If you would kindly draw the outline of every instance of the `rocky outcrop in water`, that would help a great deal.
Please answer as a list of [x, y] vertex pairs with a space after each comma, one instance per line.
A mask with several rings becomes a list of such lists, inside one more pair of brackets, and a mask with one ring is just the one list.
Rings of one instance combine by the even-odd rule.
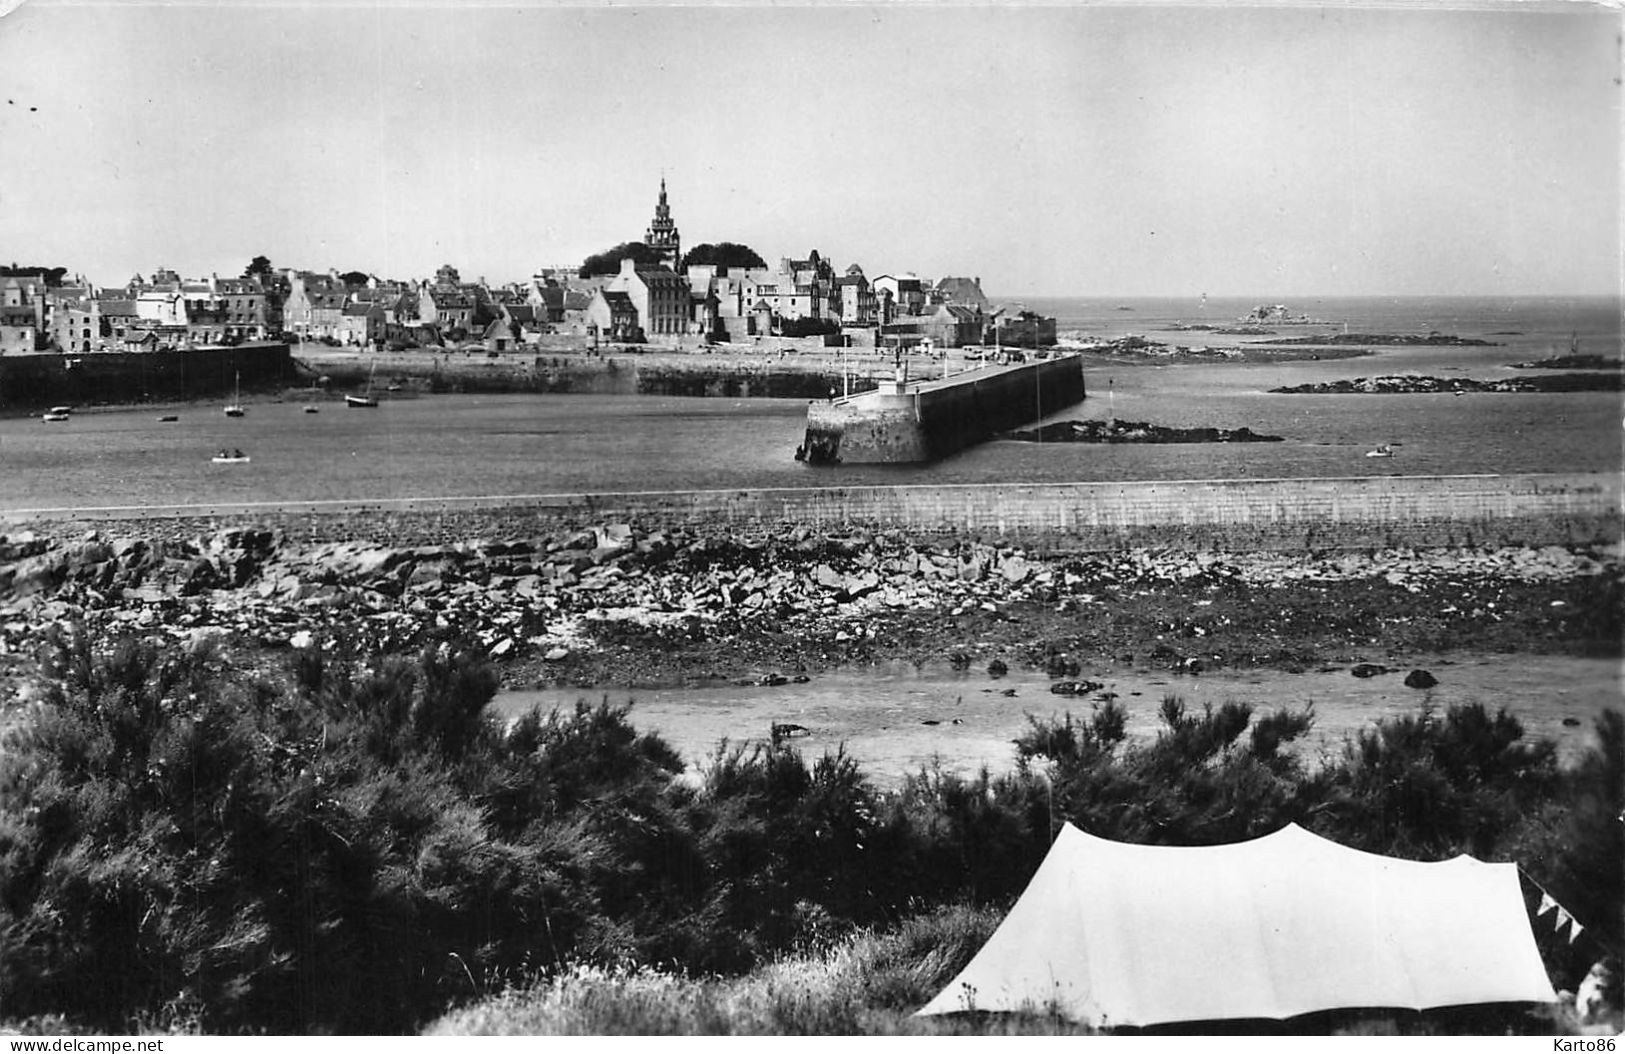
[[1512, 368], [1517, 369], [1592, 370], [1604, 370], [1619, 371], [1622, 367], [1621, 360], [1594, 354], [1580, 354], [1558, 357], [1542, 360], [1512, 364]]
[[1327, 334], [1274, 339], [1266, 343], [1277, 345], [1324, 345], [1328, 346], [1347, 345], [1374, 346], [1499, 346], [1496, 342], [1433, 332], [1426, 335], [1404, 334]]
[[1073, 420], [1051, 422], [1037, 428], [1008, 432], [1003, 438], [1020, 441], [1053, 443], [1058, 442], [1114, 444], [1119, 443], [1225, 443], [1280, 442], [1284, 437], [1255, 433], [1245, 426], [1237, 429], [1202, 428], [1178, 428], [1116, 419], [1083, 421]]
[[1392, 375], [1308, 384], [1270, 389], [1271, 393], [1290, 394], [1438, 394], [1615, 391], [1622, 390], [1622, 374], [1615, 373], [1563, 373], [1488, 381], [1479, 381], [1466, 378], [1443, 378], [1427, 376]]

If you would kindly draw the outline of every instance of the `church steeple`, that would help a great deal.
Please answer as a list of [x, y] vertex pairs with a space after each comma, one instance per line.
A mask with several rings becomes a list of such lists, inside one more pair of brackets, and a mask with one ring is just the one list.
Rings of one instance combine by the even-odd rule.
[[654, 217], [645, 235], [645, 244], [659, 252], [661, 261], [674, 269], [680, 264], [680, 235], [670, 214], [665, 178], [661, 176], [660, 191]]

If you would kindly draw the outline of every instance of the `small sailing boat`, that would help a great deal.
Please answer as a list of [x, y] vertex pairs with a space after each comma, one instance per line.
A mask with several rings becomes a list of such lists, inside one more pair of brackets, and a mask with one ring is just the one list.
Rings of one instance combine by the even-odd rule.
[[42, 415], [42, 422], [58, 422], [69, 421], [70, 415], [54, 409]]
[[372, 394], [373, 380], [376, 370], [376, 360], [374, 360], [365, 393], [361, 395], [346, 395], [345, 399], [347, 406], [361, 408], [372, 408], [378, 406], [377, 398]]
[[211, 458], [211, 462], [217, 464], [242, 464], [250, 462], [251, 458], [239, 449], [228, 451], [223, 449]]
[[240, 371], [235, 376], [233, 402], [224, 408], [224, 414], [228, 417], [241, 417], [245, 415], [245, 410], [240, 401]]
[[1393, 450], [1390, 444], [1380, 444], [1380, 445], [1364, 454], [1368, 458], [1390, 458], [1394, 456]]

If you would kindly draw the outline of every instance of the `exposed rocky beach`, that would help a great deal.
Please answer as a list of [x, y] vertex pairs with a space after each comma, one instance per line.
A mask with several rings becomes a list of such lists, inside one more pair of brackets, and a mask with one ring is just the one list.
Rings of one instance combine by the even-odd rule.
[[721, 679], [764, 682], [884, 661], [1020, 664], [1068, 680], [1104, 666], [1129, 665], [1193, 672], [1227, 666], [1306, 670], [1325, 662], [1458, 651], [1617, 655], [1623, 563], [1618, 550], [1567, 547], [1233, 554], [1141, 550], [1090, 554], [888, 529], [824, 534], [786, 523], [742, 531], [724, 524], [538, 523], [513, 514], [294, 517], [257, 523], [180, 520], [113, 523], [40, 523], [0, 540], [0, 670], [11, 680], [26, 678], [40, 636], [53, 624], [81, 623], [100, 635], [125, 629], [192, 641], [209, 638], [266, 654], [347, 637], [380, 651], [407, 651], [454, 634], [477, 642], [510, 687], [661, 685]]

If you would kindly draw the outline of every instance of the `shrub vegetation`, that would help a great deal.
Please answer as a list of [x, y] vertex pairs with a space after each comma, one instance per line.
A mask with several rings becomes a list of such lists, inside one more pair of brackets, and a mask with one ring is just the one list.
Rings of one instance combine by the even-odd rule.
[[[478, 654], [442, 640], [411, 656], [368, 656], [335, 641], [293, 652], [285, 667], [254, 673], [226, 652], [130, 637], [97, 648], [86, 634], [64, 630], [45, 649], [43, 695], [5, 737], [0, 767], [0, 1003], [14, 1020], [64, 1016], [77, 1028], [190, 1027], [210, 1031], [390, 1033], [415, 1030], [452, 1008], [534, 981], [535, 1013], [562, 1031], [616, 1031], [561, 978], [637, 996], [639, 1031], [886, 1031], [965, 962], [1028, 879], [1064, 820], [1107, 838], [1195, 846], [1256, 837], [1292, 822], [1369, 851], [1433, 860], [1464, 852], [1518, 862], [1598, 934], [1621, 930], [1624, 718], [1609, 712], [1599, 724], [1600, 749], [1566, 771], [1508, 715], [1472, 705], [1382, 721], [1312, 769], [1291, 748], [1314, 721], [1311, 709], [1256, 717], [1240, 703], [1191, 712], [1174, 696], [1163, 701], [1159, 735], [1143, 743], [1126, 739], [1126, 712], [1114, 700], [1086, 714], [1031, 719], [1010, 774], [964, 777], [933, 766], [882, 793], [842, 751], [809, 762], [787, 744], [720, 745], [692, 777], [666, 742], [632, 727], [625, 708], [585, 705], [498, 725], [486, 712], [498, 680]], [[1560, 988], [1574, 985], [1598, 950], [1547, 936], [1548, 961]], [[818, 982], [817, 1007], [796, 994], [815, 962], [838, 965]], [[696, 979], [755, 971], [743, 990]]]

